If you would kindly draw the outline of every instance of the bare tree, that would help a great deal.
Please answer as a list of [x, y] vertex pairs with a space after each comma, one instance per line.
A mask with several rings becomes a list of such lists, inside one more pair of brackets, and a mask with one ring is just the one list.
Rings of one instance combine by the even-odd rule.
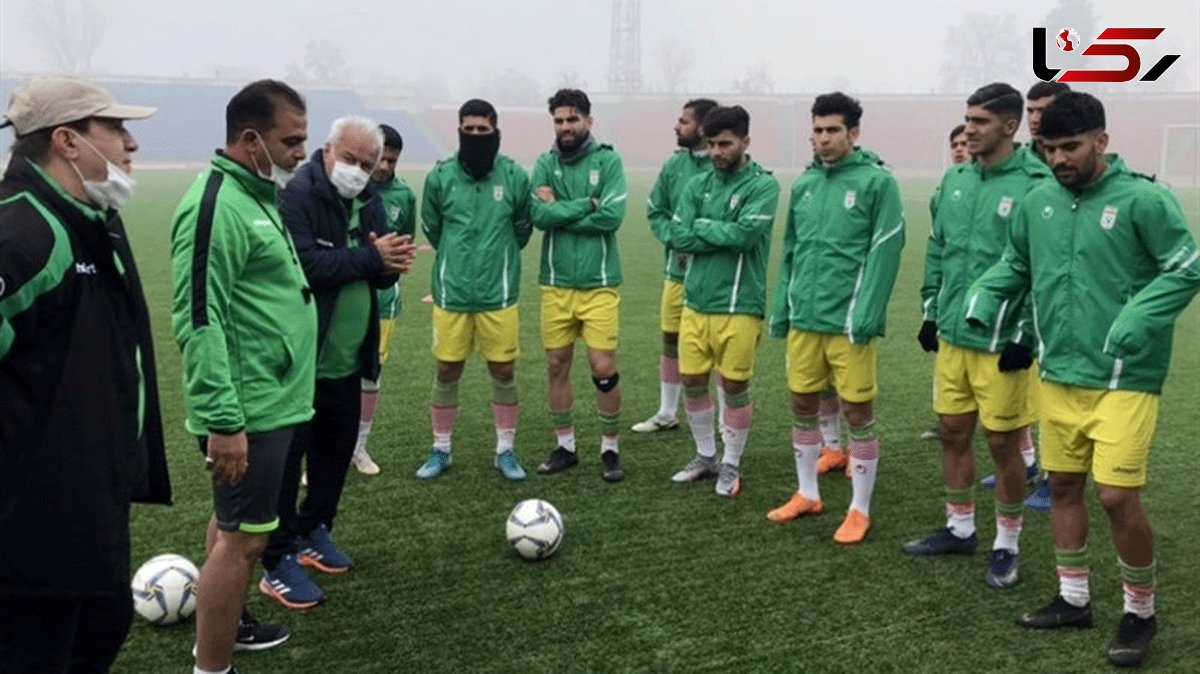
[[673, 37], [662, 43], [660, 66], [662, 70], [662, 81], [663, 91], [670, 93], [676, 93], [684, 89], [687, 71], [693, 66], [695, 59], [694, 51], [688, 46], [677, 38]]
[[732, 87], [735, 92], [743, 94], [771, 94], [774, 90], [774, 81], [769, 61], [762, 61], [747, 68], [743, 76], [735, 78]]
[[957, 93], [972, 91], [986, 83], [995, 81], [1022, 82], [1029, 79], [1032, 73], [1029, 57], [1029, 31], [1021, 27], [1012, 14], [993, 15], [976, 12], [966, 14], [948, 30], [945, 42], [944, 59], [941, 68], [942, 91]]
[[47, 53], [55, 69], [65, 73], [82, 74], [87, 72], [104, 33], [106, 18], [95, 0], [39, 0], [30, 5], [29, 26], [39, 38], [38, 42]]
[[346, 63], [344, 52], [341, 48], [329, 41], [323, 39], [309, 41], [305, 46], [303, 64], [289, 63], [287, 68], [289, 80], [298, 83], [321, 84], [325, 85], [340, 84], [350, 84], [352, 73]]

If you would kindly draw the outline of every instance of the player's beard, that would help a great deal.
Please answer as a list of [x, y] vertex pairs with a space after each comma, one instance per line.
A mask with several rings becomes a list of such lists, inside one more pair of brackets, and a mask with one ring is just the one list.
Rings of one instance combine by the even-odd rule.
[[556, 144], [561, 154], [566, 155], [571, 155], [586, 143], [590, 137], [590, 132], [585, 131], [581, 134], [574, 135], [573, 140], [569, 143], [564, 143], [561, 136], [556, 139]]
[[500, 143], [500, 131], [498, 129], [488, 134], [468, 134], [460, 130], [458, 159], [464, 170], [475, 180], [482, 180], [491, 172], [497, 155]]
[[678, 147], [685, 148], [694, 151], [702, 150], [702, 142], [699, 135], [687, 136], [681, 134], [677, 134], [677, 143]]

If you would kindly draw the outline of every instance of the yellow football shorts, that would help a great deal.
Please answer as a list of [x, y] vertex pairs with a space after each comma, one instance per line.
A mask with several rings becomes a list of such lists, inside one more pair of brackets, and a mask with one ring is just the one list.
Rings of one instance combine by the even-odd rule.
[[788, 332], [786, 364], [788, 387], [791, 392], [797, 394], [809, 394], [822, 392], [832, 384], [841, 398], [851, 403], [864, 403], [872, 401], [877, 396], [876, 359], [876, 349], [874, 340], [865, 345], [852, 344], [846, 335], [794, 330]]
[[1041, 384], [1041, 458], [1043, 467], [1050, 471], [1074, 473], [1092, 473], [1097, 484], [1134, 488], [1144, 486], [1147, 480], [1148, 456], [1156, 425], [1159, 403], [1159, 395], [1144, 392], [1082, 388], [1043, 380]]
[[391, 342], [394, 331], [396, 319], [379, 319], [379, 358], [381, 366], [386, 364], [389, 355]]
[[682, 283], [671, 280], [664, 281], [660, 305], [661, 329], [663, 333], [679, 333], [681, 329], [681, 316], [683, 308], [683, 299], [684, 289]]
[[1039, 394], [1037, 364], [1018, 372], [1000, 372], [998, 368], [999, 354], [960, 347], [939, 339], [939, 348], [936, 354], [934, 412], [940, 415], [957, 415], [977, 412], [984, 428], [995, 433], [1017, 430], [1037, 421]]
[[732, 381], [747, 381], [752, 377], [757, 347], [761, 337], [763, 318], [741, 314], [710, 314], [700, 313], [684, 307], [681, 313], [679, 348], [679, 367], [681, 375], [705, 375], [715, 368], [724, 379]]
[[442, 362], [461, 362], [467, 360], [474, 349], [476, 339], [478, 339], [480, 355], [488, 362], [502, 363], [513, 362], [519, 357], [519, 321], [517, 305], [498, 310], [481, 312], [458, 312], [446, 310], [436, 306], [433, 309], [433, 333], [432, 352], [436, 359]]
[[571, 346], [581, 336], [589, 349], [615, 351], [617, 347], [619, 322], [619, 295], [616, 288], [608, 287], [589, 289], [576, 289], [541, 286], [541, 330], [544, 349], [557, 349]]

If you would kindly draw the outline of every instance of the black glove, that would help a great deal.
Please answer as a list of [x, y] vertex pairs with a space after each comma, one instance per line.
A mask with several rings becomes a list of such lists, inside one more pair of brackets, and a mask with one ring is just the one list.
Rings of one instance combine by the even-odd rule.
[[1013, 372], [1027, 369], [1033, 364], [1033, 354], [1031, 348], [1017, 343], [1008, 343], [1000, 355], [998, 365], [999, 372]]
[[938, 340], [937, 336], [938, 330], [936, 323], [933, 321], [924, 321], [916, 338], [925, 352], [934, 352], [938, 351]]

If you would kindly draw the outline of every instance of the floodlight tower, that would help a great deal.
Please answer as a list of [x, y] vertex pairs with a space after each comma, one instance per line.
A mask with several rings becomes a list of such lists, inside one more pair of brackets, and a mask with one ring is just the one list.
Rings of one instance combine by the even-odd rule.
[[640, 0], [613, 0], [610, 45], [609, 90], [613, 92], [639, 92], [642, 85], [640, 51]]

